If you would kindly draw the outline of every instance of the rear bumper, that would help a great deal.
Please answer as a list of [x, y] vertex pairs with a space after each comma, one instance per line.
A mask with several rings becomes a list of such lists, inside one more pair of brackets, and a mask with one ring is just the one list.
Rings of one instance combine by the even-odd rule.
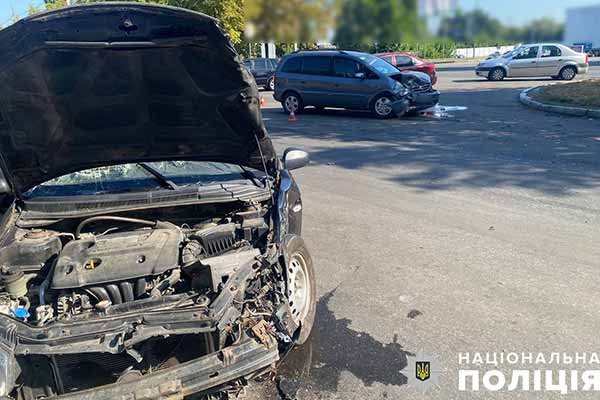
[[589, 64], [579, 64], [578, 67], [578, 74], [587, 74], [589, 70]]
[[438, 104], [440, 96], [440, 92], [436, 90], [431, 90], [433, 91], [421, 93], [414, 94], [411, 100], [410, 105], [410, 109], [420, 110], [432, 107]]
[[136, 380], [121, 384], [117, 383], [92, 389], [59, 396], [53, 398], [61, 400], [74, 400], [78, 399], [89, 400], [135, 399], [154, 400], [182, 398], [193, 394], [199, 393], [269, 367], [279, 359], [279, 352], [275, 341], [268, 347], [253, 340], [249, 340], [239, 345], [229, 347], [217, 352], [177, 366], [146, 375]]

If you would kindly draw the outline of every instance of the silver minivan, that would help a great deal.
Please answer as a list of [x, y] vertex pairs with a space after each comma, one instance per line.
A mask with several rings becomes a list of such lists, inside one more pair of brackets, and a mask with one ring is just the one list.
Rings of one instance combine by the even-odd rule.
[[586, 54], [577, 52], [566, 46], [554, 43], [544, 43], [540, 44], [530, 44], [521, 46], [499, 57], [482, 61], [476, 68], [476, 74], [493, 81], [500, 81], [507, 77], [526, 77], [549, 76], [554, 79], [571, 80], [578, 74], [587, 74], [589, 67], [589, 58]]

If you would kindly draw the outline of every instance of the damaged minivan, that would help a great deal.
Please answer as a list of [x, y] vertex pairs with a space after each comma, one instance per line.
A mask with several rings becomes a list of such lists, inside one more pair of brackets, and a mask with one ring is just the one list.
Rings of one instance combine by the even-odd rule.
[[301, 237], [302, 203], [299, 190], [289, 171], [307, 165], [309, 156], [300, 149], [287, 149], [279, 160], [261, 118], [258, 89], [215, 19], [205, 15], [171, 7], [132, 3], [104, 3], [76, 6], [35, 15], [0, 31], [0, 197], [3, 214], [0, 226], [0, 399], [179, 399], [194, 394], [213, 399], [238, 391], [251, 379], [266, 373], [295, 345], [307, 341], [314, 321], [316, 289], [312, 260]]

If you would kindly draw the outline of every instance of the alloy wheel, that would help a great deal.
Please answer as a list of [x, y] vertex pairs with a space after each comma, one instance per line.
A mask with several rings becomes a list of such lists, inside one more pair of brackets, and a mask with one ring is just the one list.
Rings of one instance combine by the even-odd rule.
[[375, 112], [380, 116], [384, 117], [390, 115], [392, 112], [391, 100], [386, 97], [382, 97], [376, 100], [374, 108], [375, 108]]

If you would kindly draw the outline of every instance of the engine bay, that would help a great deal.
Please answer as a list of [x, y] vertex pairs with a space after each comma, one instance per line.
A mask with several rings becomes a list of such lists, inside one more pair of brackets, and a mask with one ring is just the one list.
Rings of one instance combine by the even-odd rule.
[[[114, 306], [179, 294], [203, 296], [210, 300], [216, 296], [229, 277], [239, 265], [252, 260], [265, 251], [269, 229], [266, 210], [260, 205], [243, 209], [225, 211], [225, 215], [205, 219], [194, 215], [185, 222], [178, 218], [171, 221], [134, 218], [114, 215], [96, 216], [76, 221], [62, 221], [46, 228], [16, 228], [9, 243], [0, 249], [0, 313], [32, 325], [40, 327], [56, 322], [101, 316]], [[152, 212], [145, 212], [140, 217], [152, 217]], [[58, 229], [70, 226], [68, 230]]]

